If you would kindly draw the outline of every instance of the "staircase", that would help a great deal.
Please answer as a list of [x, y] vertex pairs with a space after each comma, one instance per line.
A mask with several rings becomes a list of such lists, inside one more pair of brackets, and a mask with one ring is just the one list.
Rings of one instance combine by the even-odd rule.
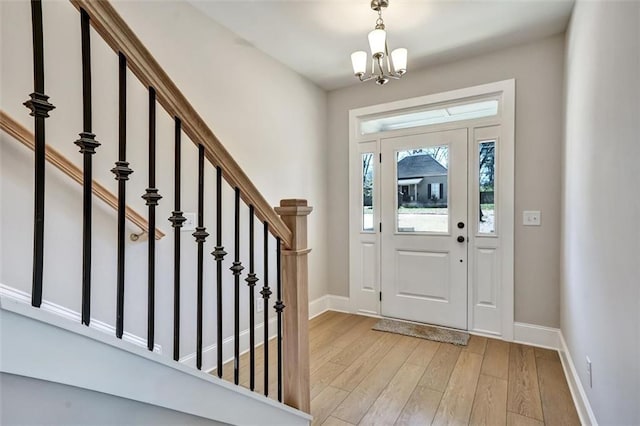
[[[16, 207], [17, 223], [33, 214], [32, 260], [28, 272], [24, 262], [24, 240], [16, 240], [16, 261], [2, 265], [0, 289], [1, 351], [0, 378], [15, 402], [36, 394], [49, 401], [67, 394], [70, 400], [92, 401], [98, 407], [124, 407], [131, 403], [146, 421], [174, 418], [178, 423], [219, 422], [235, 424], [309, 424], [308, 264], [307, 217], [312, 210], [303, 199], [282, 200], [279, 207], [272, 208], [211, 130], [108, 1], [71, 0], [78, 12], [79, 79], [66, 76], [81, 89], [81, 108], [64, 98], [49, 97], [44, 87], [63, 83], [44, 73], [51, 64], [46, 53], [48, 28], [42, 21], [49, 6], [38, 0], [30, 1], [31, 32], [34, 88], [24, 105], [31, 111], [34, 132], [29, 131], [27, 117], [0, 110], [0, 125], [5, 137], [32, 149], [33, 199]], [[57, 417], [12, 411], [15, 420], [72, 423], [71, 410]], [[80, 134], [73, 140], [50, 139], [46, 124], [57, 115], [64, 117], [65, 134]], [[256, 375], [254, 358], [257, 351], [277, 359], [277, 370]], [[110, 83], [106, 71], [91, 65], [97, 55], [108, 55], [110, 49], [115, 72]], [[11, 169], [1, 175], [20, 193], [29, 193], [19, 171]], [[250, 352], [248, 389], [239, 386], [240, 354]], [[5, 154], [18, 164], [30, 156], [17, 145]], [[81, 204], [74, 211], [72, 199], [77, 189], [69, 187], [70, 179], [81, 184]], [[222, 380], [224, 363], [233, 359], [233, 383]], [[64, 155], [72, 142], [80, 152], [74, 160]], [[67, 5], [56, 5], [56, 13], [67, 14], [74, 10]], [[100, 158], [101, 150], [114, 157], [110, 167]], [[258, 380], [264, 380], [264, 395], [254, 391]], [[269, 394], [269, 380], [277, 380], [277, 393]], [[263, 342], [276, 338], [275, 354]], [[1, 235], [5, 243], [16, 234], [9, 230]], [[197, 210], [192, 225], [184, 211]], [[109, 86], [112, 103], [103, 97]], [[109, 419], [91, 418], [98, 424]], [[193, 233], [183, 230], [193, 225]]]

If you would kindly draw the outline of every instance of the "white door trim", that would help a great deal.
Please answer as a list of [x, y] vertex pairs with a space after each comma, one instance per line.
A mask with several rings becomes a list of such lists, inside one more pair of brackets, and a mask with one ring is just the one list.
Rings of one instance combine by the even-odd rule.
[[[380, 151], [380, 139], [396, 135], [406, 135], [431, 131], [435, 131], [466, 127], [472, 130], [492, 126], [500, 126], [500, 160], [497, 171], [500, 202], [497, 213], [500, 218], [500, 241], [501, 249], [499, 265], [499, 284], [500, 320], [494, 329], [475, 326], [473, 314], [469, 316], [469, 330], [497, 336], [509, 341], [513, 340], [514, 334], [514, 228], [515, 208], [514, 199], [515, 177], [515, 80], [511, 79], [482, 85], [376, 105], [350, 110], [349, 115], [349, 221], [350, 266], [349, 281], [351, 311], [375, 315], [380, 313], [379, 303], [375, 304], [373, 299], [380, 290], [379, 273], [375, 273], [376, 281], [369, 297], [373, 300], [360, 300], [355, 295], [359, 285], [358, 281], [362, 271], [356, 271], [354, 259], [359, 259], [362, 253], [358, 243], [360, 238], [362, 222], [361, 201], [361, 191], [356, 191], [358, 179], [361, 179], [361, 171], [357, 166], [361, 143], [377, 146], [376, 156]], [[491, 97], [499, 100], [499, 112], [497, 116], [472, 120], [363, 135], [359, 134], [359, 122], [362, 117], [380, 114], [392, 114], [397, 111], [456, 101]], [[375, 163], [374, 190], [379, 192], [379, 163]], [[469, 312], [473, 313], [473, 291], [469, 288], [468, 306]], [[376, 232], [378, 251], [380, 247], [379, 232]], [[475, 137], [470, 133], [469, 143], [475, 143]], [[380, 194], [373, 193], [374, 198]]]

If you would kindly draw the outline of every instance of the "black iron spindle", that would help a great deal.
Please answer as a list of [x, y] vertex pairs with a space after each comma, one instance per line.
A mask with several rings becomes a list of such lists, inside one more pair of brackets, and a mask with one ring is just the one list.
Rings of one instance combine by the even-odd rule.
[[83, 132], [79, 134], [80, 138], [75, 142], [83, 156], [83, 261], [82, 284], [82, 324], [89, 325], [90, 320], [91, 294], [91, 266], [92, 216], [92, 157], [100, 143], [95, 140], [95, 136], [92, 132], [92, 107], [91, 74], [90, 29], [90, 18], [85, 10], [81, 8], [81, 39], [82, 63], [83, 109]]
[[149, 87], [149, 148], [148, 152], [149, 172], [148, 180], [149, 186], [142, 197], [145, 200], [148, 207], [148, 220], [149, 224], [148, 233], [148, 318], [147, 347], [151, 352], [154, 347], [155, 303], [155, 247], [156, 215], [155, 208], [162, 197], [155, 186], [156, 156], [156, 92], [153, 87]]
[[203, 246], [208, 234], [204, 225], [204, 156], [205, 150], [203, 145], [199, 143], [198, 148], [198, 223], [196, 230], [193, 234], [198, 245], [197, 262], [197, 334], [196, 365], [200, 370], [202, 366], [202, 345], [203, 321]]
[[277, 365], [278, 374], [277, 383], [278, 401], [282, 402], [282, 313], [285, 307], [282, 301], [281, 270], [281, 241], [280, 237], [276, 237], [276, 264], [277, 288], [276, 290], [277, 300], [274, 306], [277, 313], [277, 350], [278, 354]]
[[245, 280], [249, 287], [249, 335], [250, 371], [250, 390], [254, 391], [255, 385], [255, 286], [258, 279], [255, 274], [254, 251], [254, 208], [252, 204], [249, 207], [249, 272], [247, 277]]
[[114, 174], [115, 178], [118, 182], [118, 204], [117, 221], [118, 225], [117, 234], [117, 295], [116, 318], [116, 336], [121, 339], [123, 334], [124, 314], [125, 256], [125, 221], [126, 199], [126, 182], [133, 170], [129, 168], [129, 164], [126, 160], [126, 64], [126, 58], [122, 52], [119, 52], [119, 145], [118, 160], [115, 165], [111, 170]]
[[33, 252], [32, 299], [32, 306], [40, 307], [42, 300], [44, 229], [45, 174], [45, 151], [46, 147], [45, 136], [45, 118], [49, 117], [48, 112], [56, 108], [48, 101], [49, 97], [44, 92], [44, 58], [42, 12], [42, 5], [40, 0], [31, 0], [32, 32], [34, 75], [34, 92], [30, 94], [30, 99], [23, 104], [32, 111], [30, 115], [34, 117], [35, 125], [34, 170], [34, 229]]
[[174, 139], [175, 143], [174, 164], [175, 175], [174, 176], [174, 211], [169, 219], [174, 229], [174, 318], [173, 351], [173, 357], [175, 361], [179, 361], [180, 323], [180, 270], [181, 244], [180, 234], [182, 225], [186, 220], [181, 209], [181, 120], [175, 116], [175, 134]]
[[222, 379], [223, 369], [223, 337], [222, 335], [223, 331], [222, 322], [223, 318], [222, 303], [222, 262], [227, 253], [222, 245], [222, 171], [220, 167], [216, 167], [216, 245], [212, 254], [216, 262], [216, 278], [217, 310], [217, 376]]
[[269, 331], [268, 324], [269, 318], [268, 314], [269, 310], [269, 299], [272, 293], [268, 283], [269, 271], [269, 227], [266, 221], [264, 223], [264, 282], [262, 290], [260, 292], [263, 298], [263, 329], [264, 335], [263, 339], [264, 359], [264, 395], [268, 397], [269, 383], [269, 374], [268, 370], [269, 362]]
[[232, 267], [230, 268], [233, 272], [234, 278], [234, 382], [237, 386], [239, 382], [239, 375], [240, 353], [239, 347], [240, 319], [240, 277], [241, 273], [244, 268], [240, 261], [240, 190], [236, 186], [235, 191], [235, 198], [234, 245], [234, 261]]

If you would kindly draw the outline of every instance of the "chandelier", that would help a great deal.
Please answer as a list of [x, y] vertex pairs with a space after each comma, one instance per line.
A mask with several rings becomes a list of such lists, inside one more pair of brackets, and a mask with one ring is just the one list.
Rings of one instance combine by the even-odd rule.
[[351, 58], [354, 74], [362, 82], [375, 79], [377, 85], [384, 85], [391, 79], [399, 79], [406, 73], [407, 67], [407, 49], [403, 48], [398, 48], [392, 51], [390, 56], [387, 44], [385, 27], [382, 15], [382, 9], [388, 7], [390, 0], [371, 0], [371, 9], [378, 13], [378, 17], [376, 21], [375, 29], [368, 33], [368, 39], [372, 57], [371, 60], [371, 71], [369, 75], [365, 76], [367, 68], [367, 52], [363, 51], [356, 51], [351, 54]]

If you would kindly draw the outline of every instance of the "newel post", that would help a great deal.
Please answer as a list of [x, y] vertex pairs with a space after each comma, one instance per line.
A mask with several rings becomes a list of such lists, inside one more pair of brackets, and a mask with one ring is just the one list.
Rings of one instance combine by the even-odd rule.
[[310, 250], [307, 243], [307, 216], [312, 212], [312, 207], [307, 206], [307, 200], [290, 199], [281, 201], [279, 206], [274, 209], [293, 233], [291, 248], [282, 246], [282, 283], [284, 303], [286, 307], [283, 313], [284, 327], [284, 337], [283, 342], [284, 348], [283, 371], [284, 403], [305, 412], [310, 413], [310, 369], [309, 365], [308, 304], [308, 254]]

